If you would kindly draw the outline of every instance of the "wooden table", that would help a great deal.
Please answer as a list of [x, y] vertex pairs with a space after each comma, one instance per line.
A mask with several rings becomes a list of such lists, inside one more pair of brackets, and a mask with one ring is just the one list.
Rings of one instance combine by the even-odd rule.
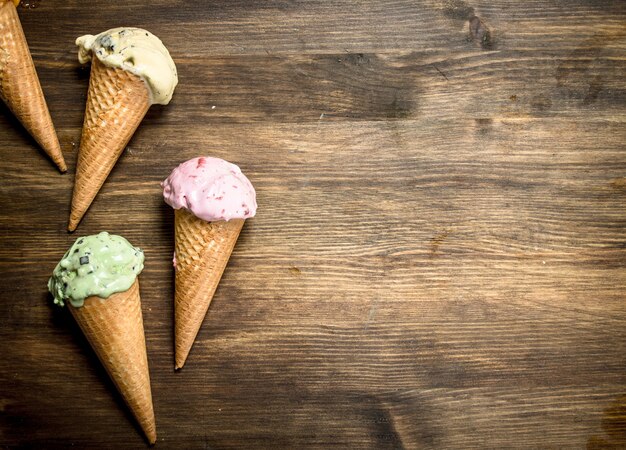
[[[145, 448], [145, 442], [101, 366], [67, 312], [52, 305], [45, 285], [56, 263], [76, 237], [105, 230], [122, 235], [145, 250], [147, 261], [140, 278], [145, 327], [160, 448], [507, 448], [624, 448], [626, 444], [626, 3], [619, 1], [354, 1], [162, 1], [89, 2], [24, 0], [19, 12], [70, 171], [60, 176], [3, 106], [0, 115], [1, 182], [0, 445], [12, 447]], [[122, 25], [145, 27], [164, 40], [178, 67], [180, 82], [170, 106], [152, 108], [74, 236], [66, 228], [89, 73], [77, 63], [75, 37]], [[163, 203], [159, 184], [176, 164], [196, 155], [219, 156], [239, 164], [257, 188], [259, 214], [246, 225], [184, 370], [173, 371], [173, 211]]]

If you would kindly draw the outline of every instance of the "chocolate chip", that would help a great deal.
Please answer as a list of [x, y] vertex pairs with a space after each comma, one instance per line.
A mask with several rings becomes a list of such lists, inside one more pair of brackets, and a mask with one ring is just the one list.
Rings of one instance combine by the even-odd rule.
[[84, 265], [89, 263], [89, 257], [87, 256], [84, 256], [80, 257], [79, 261], [81, 265]]

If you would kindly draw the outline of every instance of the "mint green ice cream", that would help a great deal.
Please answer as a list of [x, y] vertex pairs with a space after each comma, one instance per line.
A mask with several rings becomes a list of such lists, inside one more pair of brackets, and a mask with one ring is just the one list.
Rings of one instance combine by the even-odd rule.
[[91, 296], [97, 296], [105, 299], [115, 293], [126, 291], [131, 287], [137, 276], [143, 269], [144, 255], [142, 250], [131, 245], [125, 238], [105, 232], [99, 234], [78, 238], [57, 265], [48, 283], [48, 288], [54, 297], [54, 303], [64, 307], [64, 301], [68, 300], [75, 307], [83, 306], [84, 299]]

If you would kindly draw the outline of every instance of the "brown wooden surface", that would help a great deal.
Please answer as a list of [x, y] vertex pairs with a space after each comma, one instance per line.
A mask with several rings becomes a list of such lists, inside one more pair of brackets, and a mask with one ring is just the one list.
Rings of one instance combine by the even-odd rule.
[[[60, 176], [3, 106], [0, 110], [0, 256], [2, 300], [0, 304], [0, 445], [142, 449], [146, 444], [68, 312], [53, 307], [45, 289], [49, 274], [76, 236], [109, 230], [144, 248], [147, 260], [140, 284], [160, 448], [325, 448], [333, 445], [357, 448], [626, 448], [626, 3], [619, 1], [566, 0], [294, 1], [89, 1], [29, 1], [18, 9], [71, 172]], [[180, 82], [170, 106], [152, 108], [74, 236], [65, 232], [89, 73], [76, 62], [75, 37], [122, 25], [144, 26], [164, 40], [178, 67]], [[259, 215], [247, 222], [185, 369], [173, 372], [173, 211], [163, 203], [159, 184], [176, 164], [203, 153], [237, 162], [258, 189]]]

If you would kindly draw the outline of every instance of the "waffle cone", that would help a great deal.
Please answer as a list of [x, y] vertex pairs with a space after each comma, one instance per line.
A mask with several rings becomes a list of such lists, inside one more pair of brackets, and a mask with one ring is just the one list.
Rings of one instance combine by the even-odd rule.
[[136, 75], [122, 69], [107, 67], [99, 59], [94, 57], [92, 62], [88, 95], [77, 165], [68, 230], [74, 231], [145, 115], [151, 103], [149, 90], [144, 81]]
[[206, 222], [184, 209], [175, 210], [175, 245], [176, 265], [175, 288], [175, 368], [180, 369], [184, 364], [200, 328], [225, 268], [235, 245], [244, 222], [243, 218], [228, 221]]
[[67, 170], [60, 146], [27, 43], [14, 3], [10, 1], [0, 0], [0, 97], [25, 128], [63, 173]]
[[140, 300], [139, 285], [137, 279], [127, 291], [114, 294], [108, 298], [90, 297], [85, 299], [84, 306], [77, 308], [69, 305], [69, 309], [99, 358], [104, 367], [140, 425], [151, 445], [156, 442], [156, 428], [152, 400]]

